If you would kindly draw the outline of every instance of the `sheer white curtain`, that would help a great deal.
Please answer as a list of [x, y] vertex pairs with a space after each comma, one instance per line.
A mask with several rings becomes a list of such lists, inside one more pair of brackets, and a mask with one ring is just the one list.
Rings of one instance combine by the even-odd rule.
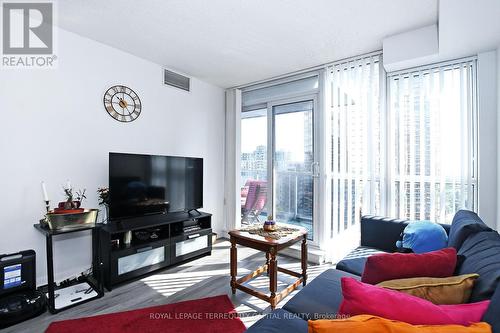
[[240, 89], [228, 89], [226, 93], [225, 128], [225, 168], [224, 172], [225, 176], [224, 193], [224, 226], [222, 232], [227, 237], [227, 232], [239, 226], [240, 224], [240, 201], [239, 197], [240, 193], [240, 158], [241, 146], [240, 148], [241, 128], [242, 96]]
[[393, 217], [416, 219], [428, 219], [443, 223], [450, 223], [455, 212], [462, 208], [475, 210], [476, 184], [476, 174], [477, 170], [473, 167], [477, 141], [475, 137], [475, 84], [476, 66], [475, 59], [456, 63], [430, 67], [407, 72], [396, 73], [388, 75], [389, 143], [389, 214]]
[[[380, 214], [384, 175], [384, 168], [382, 164], [383, 144], [381, 127], [383, 122], [380, 104], [380, 75], [381, 71], [380, 54], [369, 56], [331, 65], [327, 69], [327, 74], [325, 82], [326, 106], [327, 160], [329, 164], [327, 168], [328, 217], [330, 224], [330, 237], [335, 240], [331, 242], [333, 252], [338, 251], [342, 248], [348, 249], [357, 245], [359, 238], [359, 220], [361, 214]], [[341, 253], [333, 253], [333, 260], [342, 255]]]

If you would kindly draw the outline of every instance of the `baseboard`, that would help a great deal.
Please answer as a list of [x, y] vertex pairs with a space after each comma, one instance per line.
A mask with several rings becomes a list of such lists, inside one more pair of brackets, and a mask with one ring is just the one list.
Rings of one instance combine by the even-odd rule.
[[[319, 249], [308, 247], [308, 262], [315, 264], [321, 264], [325, 262], [326, 257], [326, 253], [323, 251]], [[301, 258], [301, 246], [299, 245], [294, 245], [290, 247], [283, 250], [278, 253], [284, 255], [294, 258], [299, 259]]]

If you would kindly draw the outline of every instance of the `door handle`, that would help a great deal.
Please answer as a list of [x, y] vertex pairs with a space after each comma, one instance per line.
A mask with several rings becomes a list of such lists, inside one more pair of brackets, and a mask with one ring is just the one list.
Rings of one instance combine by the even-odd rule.
[[189, 238], [187, 239], [191, 239], [196, 238], [200, 236], [200, 234], [194, 234], [186, 236]]
[[317, 178], [321, 177], [320, 176], [319, 167], [319, 162], [312, 162], [311, 165], [311, 169], [312, 177]]

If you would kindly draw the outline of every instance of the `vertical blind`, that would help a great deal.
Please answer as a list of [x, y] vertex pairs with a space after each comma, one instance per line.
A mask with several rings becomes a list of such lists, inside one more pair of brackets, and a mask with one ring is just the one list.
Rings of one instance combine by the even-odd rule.
[[389, 132], [388, 143], [389, 168], [388, 172], [389, 216], [413, 219], [428, 219], [443, 223], [450, 223], [455, 212], [460, 208], [475, 209], [476, 185], [475, 155], [477, 140], [475, 140], [475, 86], [476, 64], [474, 59], [451, 64], [420, 69], [413, 71], [389, 75], [387, 83], [388, 95]]
[[358, 223], [360, 214], [383, 214], [393, 217], [413, 219], [428, 219], [443, 223], [450, 223], [456, 211], [463, 208], [476, 211], [477, 193], [477, 182], [476, 59], [464, 59], [452, 63], [440, 64], [387, 75], [387, 108], [380, 107], [385, 87], [380, 85], [386, 78], [381, 66], [381, 57], [376, 55], [328, 66], [325, 89], [326, 99], [327, 133], [326, 138], [328, 157], [327, 200], [331, 234], [340, 233]]
[[372, 56], [332, 65], [327, 68], [326, 87], [327, 144], [328, 160], [329, 165], [327, 169], [328, 199], [331, 227], [331, 234], [338, 233], [359, 222], [360, 214], [375, 213], [380, 210], [382, 185], [384, 171], [381, 165], [382, 142], [381, 137], [381, 115], [379, 103], [380, 55]]

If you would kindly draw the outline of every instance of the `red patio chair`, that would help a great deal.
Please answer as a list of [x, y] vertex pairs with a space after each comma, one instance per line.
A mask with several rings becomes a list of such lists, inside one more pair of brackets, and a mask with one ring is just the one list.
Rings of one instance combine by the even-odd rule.
[[267, 181], [262, 181], [250, 180], [248, 187], [248, 193], [246, 197], [245, 204], [242, 208], [242, 223], [255, 223], [260, 222], [259, 216], [265, 207], [267, 200]]

